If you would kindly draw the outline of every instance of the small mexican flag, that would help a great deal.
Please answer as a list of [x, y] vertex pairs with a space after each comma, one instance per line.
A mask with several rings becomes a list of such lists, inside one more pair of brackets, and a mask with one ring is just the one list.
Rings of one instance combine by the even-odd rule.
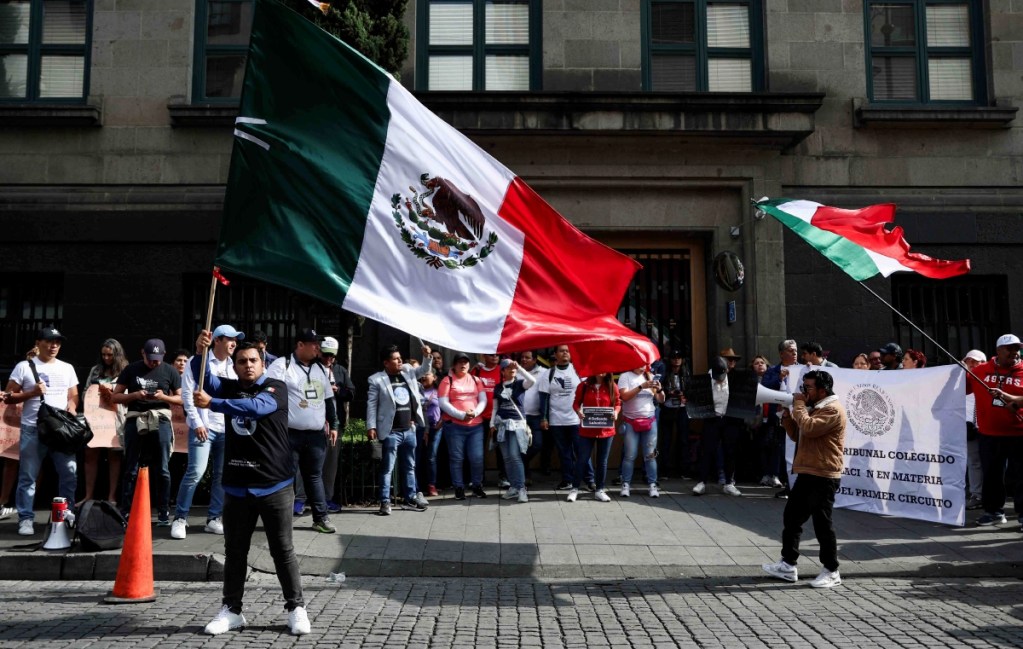
[[897, 226], [889, 230], [885, 227], [894, 221], [895, 204], [881, 204], [850, 210], [825, 206], [815, 202], [802, 200], [764, 198], [756, 206], [776, 218], [856, 280], [862, 281], [879, 274], [887, 277], [896, 272], [914, 272], [933, 279], [944, 279], [968, 273], [970, 269], [970, 260], [947, 261], [935, 259], [919, 253], [910, 252], [910, 245], [904, 240], [902, 228]]
[[592, 371], [634, 369], [658, 357], [654, 344], [620, 324], [614, 316], [639, 264], [582, 234], [504, 166], [419, 103], [400, 83], [356, 51], [274, 0], [257, 0], [216, 263], [222, 268], [295, 289], [445, 347], [472, 352], [504, 352], [573, 343], [579, 364]]

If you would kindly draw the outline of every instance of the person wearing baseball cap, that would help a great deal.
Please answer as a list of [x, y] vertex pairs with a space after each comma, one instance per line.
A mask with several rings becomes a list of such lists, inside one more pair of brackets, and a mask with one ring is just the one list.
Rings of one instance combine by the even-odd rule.
[[[177, 496], [175, 516], [171, 524], [170, 537], [174, 539], [185, 539], [187, 535], [188, 516], [195, 491], [212, 458], [210, 501], [204, 531], [214, 534], [224, 534], [222, 518], [224, 499], [222, 481], [225, 438], [225, 419], [223, 414], [195, 406], [193, 395], [195, 391], [198, 377], [193, 374], [189, 363], [182, 374], [182, 394], [184, 411], [189, 428], [188, 464], [180, 484]], [[229, 324], [221, 324], [212, 331], [210, 344], [200, 336], [196, 346], [196, 354], [201, 358], [205, 355], [208, 372], [220, 378], [238, 379], [232, 357], [239, 341], [243, 341], [246, 335]]]
[[[58, 494], [74, 504], [77, 482], [75, 453], [69, 454], [50, 449], [40, 442], [37, 429], [38, 410], [43, 400], [51, 407], [75, 413], [78, 407], [78, 378], [73, 365], [57, 359], [65, 338], [55, 327], [49, 326], [37, 331], [35, 343], [37, 353], [16, 365], [10, 375], [3, 400], [8, 404], [23, 403], [20, 421], [20, 460], [15, 501], [19, 519], [18, 535], [29, 536], [34, 534], [34, 514], [33, 505], [38, 474], [47, 455], [51, 457], [58, 476]], [[5, 473], [11, 469], [9, 464], [5, 469]]]
[[[331, 390], [334, 395], [338, 420], [338, 431], [344, 430], [347, 422], [347, 414], [342, 404], [353, 401], [355, 393], [355, 387], [348, 371], [341, 363], [337, 362], [337, 355], [340, 349], [339, 341], [335, 337], [325, 336], [320, 345], [320, 361], [328, 371], [331, 381]], [[337, 479], [341, 448], [340, 443], [327, 448], [323, 469], [323, 481], [328, 513], [338, 513], [342, 510], [341, 501], [341, 487]]]
[[158, 518], [158, 527], [170, 526], [169, 509], [171, 482], [169, 463], [173, 445], [173, 435], [171, 423], [171, 405], [182, 405], [182, 393], [181, 374], [171, 365], [163, 361], [168, 349], [161, 338], [149, 338], [141, 348], [142, 360], [130, 364], [119, 374], [111, 399], [116, 404], [124, 404], [127, 410], [124, 428], [124, 464], [125, 478], [120, 506], [124, 514], [130, 510], [140, 461], [155, 469]]
[[889, 342], [878, 349], [882, 366], [881, 369], [891, 370], [902, 369], [901, 363], [903, 355], [903, 350], [896, 342]]
[[[967, 459], [968, 497], [966, 505], [966, 510], [973, 510], [982, 508], [982, 495], [983, 471], [980, 459], [979, 446], [979, 436], [976, 425], [976, 395], [970, 392], [966, 397]], [[972, 349], [962, 359], [963, 364], [971, 371], [975, 370], [977, 366], [987, 361], [987, 356], [980, 350]]]
[[[321, 533], [335, 534], [336, 528], [331, 524], [328, 514], [322, 473], [328, 445], [336, 446], [339, 426], [335, 397], [331, 387], [330, 374], [319, 360], [323, 337], [310, 327], [298, 333], [293, 354], [277, 359], [267, 370], [267, 377], [283, 381], [288, 387], [288, 427], [293, 453], [298, 459], [296, 470], [304, 483], [306, 495], [311, 499], [313, 515], [313, 529]], [[295, 512], [301, 513], [304, 502], [295, 499]], [[324, 423], [329, 433], [324, 435]]]
[[[973, 370], [974, 377], [967, 378], [967, 394], [976, 393], [976, 421], [979, 434], [979, 451], [983, 473], [982, 506], [984, 512], [977, 520], [977, 525], [986, 526], [1007, 523], [1004, 508], [1006, 499], [1005, 464], [1023, 466], [1023, 419], [1018, 408], [1023, 404], [1023, 363], [1020, 359], [1021, 340], [1015, 334], [1004, 334], [997, 339], [995, 355], [989, 360], [976, 366]], [[1014, 497], [1014, 508], [1023, 533], [1023, 521], [1019, 518], [1023, 511], [1023, 480], [1017, 480]]]

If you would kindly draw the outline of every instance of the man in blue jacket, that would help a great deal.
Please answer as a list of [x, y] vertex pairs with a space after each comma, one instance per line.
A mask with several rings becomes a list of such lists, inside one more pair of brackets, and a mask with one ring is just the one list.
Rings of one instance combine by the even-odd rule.
[[[193, 394], [195, 406], [225, 415], [225, 444], [223, 465], [225, 560], [222, 610], [205, 628], [206, 634], [217, 635], [246, 625], [242, 604], [247, 568], [247, 556], [257, 519], [261, 519], [289, 614], [288, 626], [293, 635], [310, 634], [311, 626], [304, 604], [298, 562], [292, 539], [292, 513], [294, 498], [294, 475], [288, 426], [288, 388], [282, 381], [266, 377], [262, 354], [251, 342], [240, 342], [233, 353], [234, 368], [238, 379], [220, 378], [207, 371], [201, 389]], [[192, 358], [191, 371], [198, 378], [205, 353]], [[202, 331], [201, 340], [206, 347], [211, 342], [209, 331]]]

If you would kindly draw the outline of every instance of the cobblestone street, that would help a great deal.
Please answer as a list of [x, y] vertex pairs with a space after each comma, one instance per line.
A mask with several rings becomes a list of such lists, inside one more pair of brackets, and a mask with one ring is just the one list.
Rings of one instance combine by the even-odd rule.
[[650, 580], [418, 579], [353, 578], [340, 585], [305, 577], [305, 594], [314, 632], [310, 637], [298, 639], [288, 636], [280, 593], [274, 576], [255, 572], [247, 585], [246, 629], [216, 637], [203, 636], [202, 629], [219, 607], [219, 584], [162, 582], [157, 603], [110, 607], [99, 602], [108, 585], [97, 582], [6, 582], [0, 600], [0, 647], [66, 647], [247, 646], [252, 648], [316, 644], [345, 647], [738, 647], [1023, 647], [1023, 580], [850, 578], [834, 591], [811, 590], [806, 579], [795, 586], [762, 578], [690, 578]]

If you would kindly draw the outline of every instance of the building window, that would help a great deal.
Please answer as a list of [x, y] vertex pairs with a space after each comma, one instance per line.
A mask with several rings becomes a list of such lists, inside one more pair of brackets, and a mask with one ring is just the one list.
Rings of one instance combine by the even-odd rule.
[[0, 0], [0, 101], [47, 103], [83, 103], [88, 93], [88, 76], [91, 41], [92, 0]]
[[945, 102], [968, 103], [983, 103], [985, 88], [980, 38], [980, 2], [964, 2], [960, 0], [866, 0], [865, 5], [866, 19], [868, 84], [870, 101], [915, 104]]
[[252, 0], [198, 0], [196, 15], [195, 54], [193, 101], [199, 103], [237, 102], [241, 95], [248, 47], [251, 31], [254, 4]]
[[34, 346], [36, 333], [45, 326], [51, 325], [60, 328], [63, 315], [63, 294], [64, 278], [62, 273], [2, 273], [0, 277], [0, 366], [3, 372], [9, 372], [17, 362], [24, 360], [27, 352]]
[[[1010, 302], [1007, 277], [1003, 275], [970, 275], [943, 280], [934, 280], [911, 273], [897, 273], [891, 277], [893, 306], [915, 323], [936, 341], [960, 358], [970, 349], [990, 350], [998, 336], [1010, 330], [1009, 306]], [[897, 340], [904, 349], [911, 348], [924, 351], [929, 360], [929, 365], [940, 365], [952, 362], [916, 330], [896, 315], [891, 314]]]
[[760, 0], [727, 1], [701, 0], [646, 0], [643, 5], [643, 34], [644, 88], [658, 92], [747, 92], [763, 90], [764, 70], [762, 12]]
[[418, 5], [417, 58], [416, 87], [421, 90], [442, 91], [514, 91], [537, 90], [540, 86], [540, 63], [542, 58], [540, 31], [540, 0], [420, 0]]

